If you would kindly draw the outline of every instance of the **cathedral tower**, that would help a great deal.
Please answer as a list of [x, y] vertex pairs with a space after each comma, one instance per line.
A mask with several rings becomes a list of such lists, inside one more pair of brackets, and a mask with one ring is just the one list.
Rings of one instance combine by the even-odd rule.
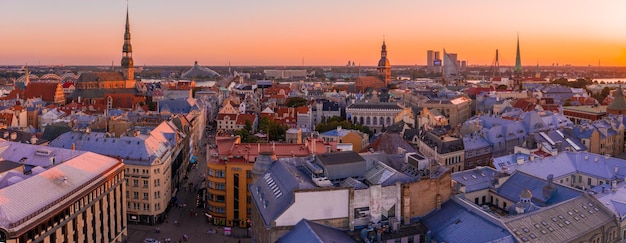
[[123, 53], [121, 64], [121, 68], [125, 81], [125, 88], [134, 88], [134, 64], [132, 56], [132, 50], [130, 30], [128, 10], [127, 7], [126, 21], [124, 38]]
[[391, 70], [390, 63], [387, 57], [387, 53], [385, 41], [383, 39], [383, 42], [381, 52], [381, 57], [378, 63], [377, 69], [379, 77], [384, 81], [386, 85], [389, 85], [391, 77]]

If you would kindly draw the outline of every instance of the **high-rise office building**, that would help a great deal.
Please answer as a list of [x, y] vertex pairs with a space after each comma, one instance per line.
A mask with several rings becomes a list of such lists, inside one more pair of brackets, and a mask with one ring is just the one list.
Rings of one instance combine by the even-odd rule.
[[427, 65], [426, 63], [427, 71], [429, 72], [433, 72], [434, 62], [434, 51], [432, 50], [427, 50]]
[[434, 57], [433, 72], [437, 73], [441, 73], [442, 71], [442, 64], [443, 66], [442, 60], [440, 56], [440, 52], [438, 51], [434, 51]]
[[443, 70], [443, 77], [447, 82], [452, 81], [458, 79], [459, 69], [457, 62], [457, 54], [455, 53], [447, 53], [444, 48], [444, 52], [443, 59], [444, 57]]

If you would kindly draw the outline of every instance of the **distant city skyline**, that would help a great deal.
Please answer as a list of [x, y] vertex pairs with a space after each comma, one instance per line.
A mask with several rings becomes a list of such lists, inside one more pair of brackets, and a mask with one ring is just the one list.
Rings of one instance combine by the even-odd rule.
[[[549, 66], [553, 64], [581, 66], [626, 66], [626, 16], [621, 13], [626, 7], [626, 1], [613, 0], [596, 3], [584, 1], [473, 1], [332, 1], [328, 0], [299, 2], [274, 0], [267, 1], [128, 1], [133, 42], [134, 65], [193, 65], [194, 61], [205, 66], [285, 65], [290, 66], [345, 65], [349, 60], [363, 66], [375, 66], [380, 56], [380, 48], [385, 38], [391, 65], [426, 65], [426, 50], [457, 53], [459, 60], [466, 60], [469, 65], [491, 65], [495, 56], [495, 50], [499, 48], [501, 65], [511, 66], [515, 64], [516, 37], [519, 32], [522, 62], [523, 66]], [[0, 48], [0, 65], [112, 65], [120, 67], [127, 1], [86, 1], [70, 0], [50, 1], [38, 0], [26, 1], [9, 0], [0, 2], [0, 28], [3, 32]]]

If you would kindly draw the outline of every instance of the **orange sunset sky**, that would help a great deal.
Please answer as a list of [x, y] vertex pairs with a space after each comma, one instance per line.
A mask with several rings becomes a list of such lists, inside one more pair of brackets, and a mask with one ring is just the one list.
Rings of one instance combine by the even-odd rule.
[[[363, 66], [376, 65], [380, 55], [380, 49], [384, 36], [388, 49], [388, 56], [392, 65], [426, 65], [426, 53], [428, 49], [457, 53], [460, 60], [467, 60], [469, 65], [489, 65], [493, 62], [496, 48], [500, 50], [500, 65], [513, 65], [515, 61], [515, 40], [519, 32], [523, 65], [583, 65], [626, 66], [626, 0], [593, 1], [563, 0], [538, 1], [482, 0], [407, 1], [403, 0], [378, 1], [368, 0], [357, 1], [325, 0], [307, 1], [243, 0], [188, 1], [138, 0], [128, 2], [129, 7], [134, 60], [136, 65], [192, 65], [195, 60], [204, 65], [294, 65], [330, 65], [344, 65], [350, 60]], [[120, 62], [127, 2], [122, 0], [93, 1], [67, 0], [1, 0], [0, 8], [0, 65], [111, 65], [112, 60], [117, 67]]]

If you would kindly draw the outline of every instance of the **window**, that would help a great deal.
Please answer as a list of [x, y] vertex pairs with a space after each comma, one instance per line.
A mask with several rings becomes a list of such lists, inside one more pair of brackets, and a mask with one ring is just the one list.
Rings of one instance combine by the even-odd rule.
[[224, 178], [225, 176], [225, 171], [221, 170], [216, 170], [216, 177], [220, 178]]
[[138, 199], [139, 197], [139, 192], [133, 192], [133, 199]]
[[224, 202], [225, 200], [225, 196], [221, 195], [217, 195], [216, 198], [216, 202]]
[[225, 184], [223, 183], [216, 183], [216, 188], [214, 189], [221, 190], [225, 190]]
[[138, 181], [139, 180], [135, 179], [133, 181], [133, 187], [138, 187]]
[[591, 185], [592, 181], [591, 183], [591, 178], [588, 178], [587, 183], [587, 185]]
[[149, 182], [148, 184], [148, 180], [143, 180], [143, 186], [144, 188], [148, 188]]
[[147, 193], [143, 193], [143, 200], [148, 200], [149, 198], [149, 194]]
[[155, 179], [154, 182], [155, 187], [159, 187], [160, 185], [160, 179]]

